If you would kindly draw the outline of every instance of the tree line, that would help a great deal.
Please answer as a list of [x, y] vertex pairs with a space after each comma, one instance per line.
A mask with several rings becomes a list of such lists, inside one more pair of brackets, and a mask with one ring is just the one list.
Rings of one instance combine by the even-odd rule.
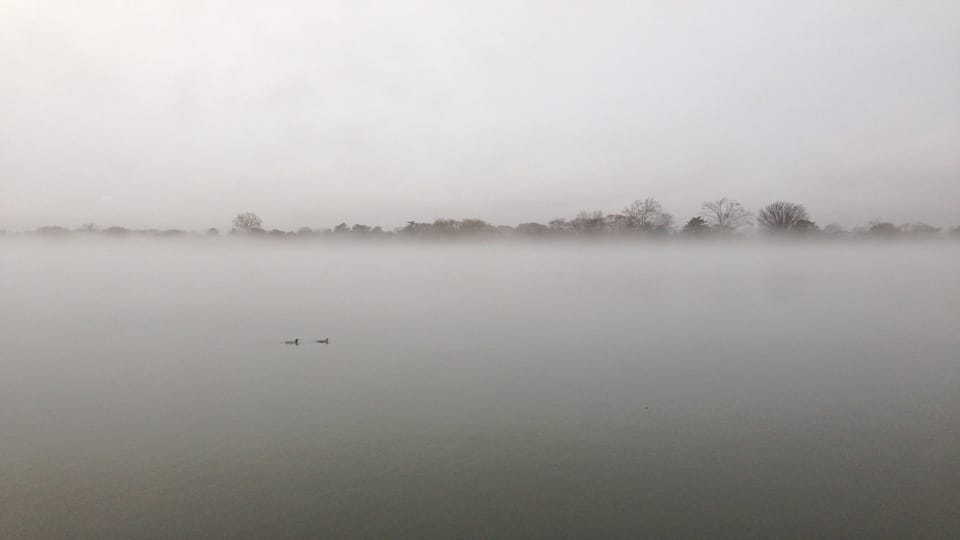
[[[934, 237], [943, 235], [943, 229], [922, 222], [898, 224], [879, 220], [850, 230], [836, 224], [831, 224], [821, 228], [810, 216], [804, 205], [787, 201], [775, 201], [759, 209], [755, 214], [734, 199], [723, 197], [703, 203], [699, 213], [680, 225], [676, 224], [673, 216], [654, 198], [635, 200], [617, 213], [606, 214], [601, 210], [583, 211], [572, 218], [556, 218], [547, 223], [527, 222], [514, 226], [494, 225], [480, 219], [437, 219], [432, 222], [407, 221], [405, 225], [389, 230], [376, 226], [341, 223], [331, 228], [317, 229], [302, 227], [295, 231], [266, 228], [259, 216], [252, 212], [243, 212], [236, 215], [228, 229], [223, 233], [219, 229], [211, 228], [201, 233], [174, 229], [135, 230], [117, 226], [102, 228], [93, 223], [87, 223], [73, 230], [57, 226], [39, 227], [34, 233], [50, 236], [78, 233], [122, 236], [131, 234], [163, 237], [202, 234], [216, 237], [222, 234], [279, 237], [368, 237], [373, 238], [404, 237], [435, 238], [516, 236], [533, 238], [610, 236], [635, 237], [732, 237], [755, 226], [764, 234], [780, 236], [806, 236], [835, 237], [852, 236], [894, 238]], [[945, 232], [960, 238], [960, 226]]]

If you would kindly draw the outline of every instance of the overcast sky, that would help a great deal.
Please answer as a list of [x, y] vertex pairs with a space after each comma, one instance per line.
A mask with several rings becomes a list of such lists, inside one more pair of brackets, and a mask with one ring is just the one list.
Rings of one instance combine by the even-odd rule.
[[4, 0], [0, 4], [0, 228], [19, 230], [46, 224], [192, 228], [227, 227], [235, 212], [257, 211], [268, 228], [327, 227], [343, 221], [395, 227], [410, 219], [478, 217], [505, 224], [572, 216], [584, 208], [615, 212], [634, 199], [653, 196], [682, 221], [695, 214], [703, 200], [728, 195], [753, 208], [778, 198], [804, 203], [817, 223], [859, 224], [875, 219], [960, 225], [960, 2], [924, 0], [662, 1], [543, 0], [328, 1], [142, 0], [136, 2]]

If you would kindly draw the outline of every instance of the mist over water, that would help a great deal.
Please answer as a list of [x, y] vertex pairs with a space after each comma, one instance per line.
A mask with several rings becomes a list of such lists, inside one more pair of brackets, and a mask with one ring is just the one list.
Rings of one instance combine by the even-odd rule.
[[[745, 245], [621, 244], [306, 244], [219, 242], [10, 241], [0, 251], [0, 537], [544, 537], [946, 537], [960, 528], [960, 334], [956, 330], [960, 304], [958, 243]], [[329, 346], [309, 341], [330, 337]]]

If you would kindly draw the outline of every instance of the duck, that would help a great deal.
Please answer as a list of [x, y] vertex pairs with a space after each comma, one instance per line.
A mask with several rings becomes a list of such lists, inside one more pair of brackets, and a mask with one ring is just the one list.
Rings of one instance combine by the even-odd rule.
[[316, 343], [325, 344], [329, 344], [329, 338], [325, 338], [325, 339], [315, 341]]
[[288, 340], [284, 342], [285, 344], [290, 345], [299, 345], [299, 338], [297, 338], [293, 340]]

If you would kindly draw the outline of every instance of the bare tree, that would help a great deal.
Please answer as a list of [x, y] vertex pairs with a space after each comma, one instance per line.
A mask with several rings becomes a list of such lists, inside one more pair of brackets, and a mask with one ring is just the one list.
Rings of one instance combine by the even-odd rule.
[[262, 223], [261, 219], [257, 215], [252, 212], [244, 212], [239, 214], [234, 218], [233, 223], [234, 231], [248, 233], [263, 232]]
[[673, 228], [674, 224], [674, 218], [672, 214], [665, 212], [661, 212], [655, 221], [654, 226], [654, 231], [660, 233], [667, 233]]
[[812, 223], [809, 219], [807, 212], [803, 205], [784, 201], [778, 201], [768, 205], [760, 210], [758, 217], [758, 224], [769, 232], [781, 232], [808, 228], [807, 223]]
[[622, 214], [626, 217], [632, 228], [643, 228], [652, 223], [656, 216], [658, 216], [663, 209], [661, 204], [653, 198], [647, 198], [641, 201], [636, 200], [628, 206], [623, 209]]
[[620, 234], [630, 229], [630, 221], [628, 217], [622, 214], [610, 214], [605, 217], [605, 227], [607, 231], [616, 234]]
[[750, 225], [752, 222], [752, 213], [745, 209], [738, 201], [730, 199], [725, 196], [718, 200], [707, 201], [702, 204], [702, 216], [709, 225], [717, 229], [727, 231], [733, 231], [741, 227]]
[[669, 230], [673, 224], [673, 216], [665, 211], [660, 203], [655, 198], [647, 198], [643, 200], [637, 200], [632, 203], [623, 210], [622, 214], [626, 219], [626, 224], [628, 228], [646, 231], [653, 231], [655, 230], [665, 232]]

